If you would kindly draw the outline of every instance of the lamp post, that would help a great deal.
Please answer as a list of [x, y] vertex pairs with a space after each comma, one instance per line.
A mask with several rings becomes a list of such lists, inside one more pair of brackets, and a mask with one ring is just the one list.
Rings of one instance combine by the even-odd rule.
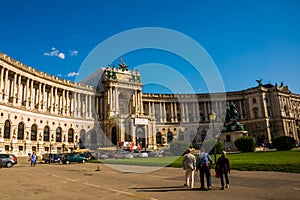
[[[212, 111], [211, 112], [210, 114], [209, 112], [209, 120], [212, 122], [213, 126], [213, 137], [215, 140], [215, 129], [214, 125], [216, 118], [216, 113]], [[215, 143], [214, 150], [214, 158], [215, 164], [217, 160], [216, 159], [216, 145]]]

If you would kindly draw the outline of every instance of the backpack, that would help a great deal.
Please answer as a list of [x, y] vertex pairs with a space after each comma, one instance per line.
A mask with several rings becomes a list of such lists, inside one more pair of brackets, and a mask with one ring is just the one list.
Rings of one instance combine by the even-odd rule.
[[196, 168], [199, 169], [204, 166], [208, 166], [208, 158], [206, 153], [205, 152], [204, 157], [202, 157], [198, 156], [196, 163]]

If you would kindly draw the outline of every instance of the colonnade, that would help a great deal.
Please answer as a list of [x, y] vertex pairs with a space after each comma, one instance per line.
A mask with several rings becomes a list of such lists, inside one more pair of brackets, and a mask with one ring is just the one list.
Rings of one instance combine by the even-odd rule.
[[93, 99], [95, 95], [92, 90], [85, 91], [74, 87], [45, 80], [29, 75], [22, 72], [18, 73], [2, 66], [0, 66], [0, 103], [10, 104], [16, 107], [20, 107], [28, 110], [32, 110], [40, 112], [47, 112], [51, 114], [79, 118], [92, 118], [92, 109]]

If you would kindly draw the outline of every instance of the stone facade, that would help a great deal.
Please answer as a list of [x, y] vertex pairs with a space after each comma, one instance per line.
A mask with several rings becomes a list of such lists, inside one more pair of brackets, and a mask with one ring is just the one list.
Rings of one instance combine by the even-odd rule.
[[121, 63], [119, 68], [111, 67], [101, 68], [80, 83], [76, 83], [56, 77], [34, 69], [19, 62], [0, 52], [0, 152], [12, 152], [17, 155], [26, 155], [35, 151], [41, 154], [48, 152], [61, 152], [84, 146], [92, 148], [116, 146], [123, 141], [132, 141], [146, 148], [156, 148], [168, 146], [172, 140], [185, 140], [197, 145], [201, 144], [205, 138], [213, 137], [211, 124], [208, 117], [209, 113], [213, 111], [218, 115], [214, 124], [216, 137], [221, 135], [227, 103], [234, 103], [240, 114], [239, 122], [244, 125], [249, 135], [255, 136], [257, 143], [270, 142], [273, 137], [280, 135], [293, 136], [298, 142], [300, 135], [300, 95], [294, 94], [282, 83], [281, 85], [261, 84], [255, 87], [240, 91], [211, 94], [148, 94], [142, 92], [143, 83], [139, 72], [128, 70], [126, 66]]

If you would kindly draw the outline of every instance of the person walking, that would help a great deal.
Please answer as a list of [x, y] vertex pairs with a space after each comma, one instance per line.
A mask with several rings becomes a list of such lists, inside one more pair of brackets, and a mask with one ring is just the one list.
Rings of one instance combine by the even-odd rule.
[[212, 188], [211, 179], [210, 168], [212, 163], [212, 159], [210, 155], [207, 153], [205, 153], [205, 149], [203, 148], [201, 148], [201, 150], [196, 162], [197, 170], [201, 171], [200, 172], [200, 188], [201, 190], [205, 190], [204, 181], [204, 174], [207, 182], [207, 186], [208, 190], [211, 190]]
[[35, 152], [33, 152], [31, 156], [31, 167], [35, 167], [37, 157]]
[[192, 151], [193, 150], [189, 149], [187, 150], [187, 154], [184, 155], [182, 162], [183, 169], [185, 170], [185, 182], [184, 186], [189, 186], [187, 187], [193, 188], [194, 186], [194, 172], [196, 168], [196, 161], [195, 157], [192, 153]]
[[[230, 164], [229, 160], [226, 156], [226, 151], [222, 151], [221, 157], [219, 157], [217, 162], [216, 165], [216, 173], [218, 173], [220, 177], [221, 183], [221, 190], [224, 190], [224, 188], [229, 188], [229, 179], [228, 174], [230, 174]], [[224, 176], [225, 178], [226, 186], [224, 183]]]

